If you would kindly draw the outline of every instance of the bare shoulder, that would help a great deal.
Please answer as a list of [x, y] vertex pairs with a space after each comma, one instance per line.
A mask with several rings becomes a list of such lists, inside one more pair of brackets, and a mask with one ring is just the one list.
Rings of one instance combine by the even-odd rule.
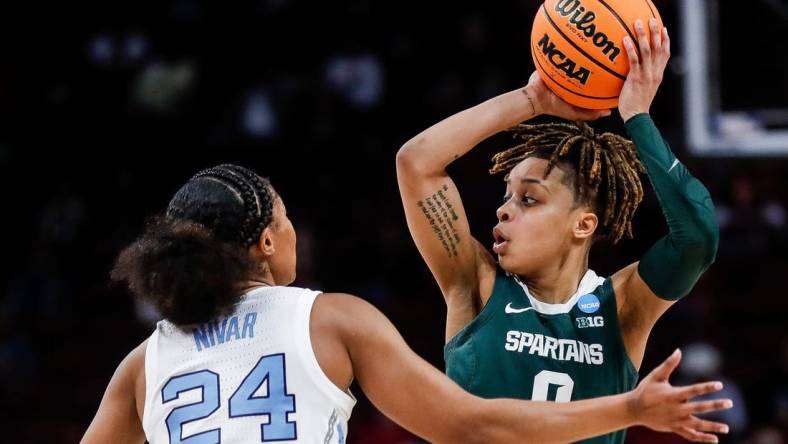
[[378, 309], [368, 302], [356, 296], [344, 293], [323, 293], [317, 297], [313, 306], [310, 322], [310, 336], [318, 363], [322, 370], [335, 385], [342, 390], [346, 390], [354, 379], [360, 376], [358, 372], [370, 368], [363, 363], [369, 361], [369, 356], [387, 349], [390, 344], [395, 343], [402, 347], [404, 343], [398, 335], [394, 326]]
[[369, 305], [366, 301], [356, 296], [345, 293], [321, 293], [316, 299], [315, 304], [328, 309], [354, 309], [360, 304], [365, 304]]
[[366, 347], [373, 347], [382, 341], [386, 341], [398, 335], [396, 328], [384, 314], [370, 303], [356, 296], [343, 293], [325, 293], [317, 298], [313, 312], [313, 324], [327, 336], [337, 338], [350, 355]]
[[315, 356], [321, 369], [332, 382], [341, 390], [346, 391], [353, 380], [355, 375], [351, 358], [351, 351], [355, 344], [369, 328], [364, 324], [371, 314], [377, 311], [370, 304], [355, 296], [342, 293], [323, 293], [318, 296], [314, 303], [310, 319], [310, 336]]
[[130, 366], [137, 369], [144, 369], [146, 348], [148, 343], [148, 339], [146, 339], [129, 353], [124, 360], [125, 363]]
[[359, 327], [373, 318], [384, 316], [373, 305], [359, 297], [345, 293], [323, 293], [316, 298], [312, 315], [313, 323], [322, 328], [330, 328], [334, 329], [339, 333], [344, 333]]
[[141, 383], [143, 384], [143, 390], [142, 394], [144, 397], [145, 361], [145, 356], [148, 338], [128, 353], [118, 366], [110, 382], [110, 386], [120, 388], [126, 391], [132, 390]]
[[82, 440], [81, 444], [89, 444], [110, 442], [123, 443], [139, 443], [145, 440], [142, 424], [143, 411], [145, 398], [145, 352], [147, 345], [147, 340], [130, 352], [118, 366], [105, 392], [97, 412]]
[[148, 338], [132, 350], [120, 364], [118, 371], [123, 369], [124, 377], [129, 379], [125, 383], [129, 385], [130, 391], [134, 394], [135, 404], [139, 418], [141, 419], [143, 415], [144, 404], [146, 391], [145, 368], [145, 358], [148, 341]]

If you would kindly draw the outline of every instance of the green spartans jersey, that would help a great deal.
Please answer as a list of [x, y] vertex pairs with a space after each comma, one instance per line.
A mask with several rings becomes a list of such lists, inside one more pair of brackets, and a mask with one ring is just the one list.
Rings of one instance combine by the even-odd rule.
[[[620, 332], [614, 292], [610, 280], [599, 277], [590, 269], [580, 282], [577, 292], [564, 304], [546, 304], [532, 297], [527, 288], [518, 278], [499, 269], [490, 299], [479, 315], [445, 346], [446, 371], [448, 376], [469, 392], [485, 398], [505, 397], [532, 400], [565, 402], [627, 392], [635, 387], [637, 373], [626, 352]], [[618, 444], [624, 442], [624, 430], [585, 441], [594, 444]]]

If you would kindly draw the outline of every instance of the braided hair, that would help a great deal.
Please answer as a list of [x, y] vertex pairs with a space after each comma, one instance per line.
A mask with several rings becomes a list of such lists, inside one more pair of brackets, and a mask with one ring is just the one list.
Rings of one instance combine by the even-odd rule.
[[259, 241], [262, 231], [272, 223], [274, 202], [277, 196], [270, 182], [247, 168], [230, 164], [224, 164], [200, 171], [178, 190], [171, 200], [164, 215], [157, 216], [152, 219], [141, 236], [121, 252], [111, 273], [112, 281], [126, 283], [135, 296], [154, 305], [164, 317], [178, 326], [207, 322], [231, 312], [242, 295], [242, 285], [261, 272], [261, 264], [250, 256], [248, 249]]
[[572, 188], [576, 203], [590, 204], [595, 212], [602, 215], [602, 223], [595, 237], [611, 240], [615, 245], [623, 236], [633, 238], [631, 222], [635, 212], [643, 197], [643, 190], [639, 175], [645, 172], [638, 156], [633, 142], [612, 133], [596, 134], [586, 122], [572, 122], [531, 125], [521, 124], [509, 130], [520, 143], [495, 155], [492, 160], [491, 174], [508, 173], [525, 158], [534, 157], [548, 160], [545, 178], [556, 165], [564, 172], [563, 182]]

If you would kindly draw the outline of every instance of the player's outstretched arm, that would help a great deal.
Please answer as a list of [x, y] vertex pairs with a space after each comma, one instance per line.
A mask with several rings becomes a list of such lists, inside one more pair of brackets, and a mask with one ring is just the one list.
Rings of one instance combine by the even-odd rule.
[[547, 88], [535, 72], [526, 87], [500, 95], [445, 119], [423, 131], [402, 146], [396, 157], [398, 183], [409, 229], [418, 249], [429, 267], [442, 291], [448, 307], [447, 339], [474, 318], [480, 297], [484, 302], [491, 292], [495, 274], [495, 263], [489, 253], [471, 235], [468, 222], [458, 190], [446, 171], [447, 166], [488, 137], [542, 113], [557, 115], [568, 118], [588, 120], [607, 115], [608, 111], [581, 110], [564, 103]]
[[666, 29], [660, 29], [653, 19], [647, 27], [640, 21], [636, 24], [638, 43], [626, 38], [625, 45], [630, 61], [631, 69], [620, 95], [619, 110], [656, 194], [668, 227], [668, 234], [660, 239], [635, 263], [615, 274], [613, 280], [619, 307], [621, 325], [628, 352], [636, 366], [642, 359], [648, 335], [656, 321], [675, 301], [689, 293], [702, 274], [713, 262], [718, 248], [719, 234], [714, 207], [708, 191], [673, 154], [648, 114], [651, 103], [661, 82], [670, 54], [670, 40]]
[[730, 400], [690, 402], [691, 398], [719, 390], [719, 383], [706, 383], [685, 387], [672, 387], [667, 380], [681, 358], [677, 352], [645, 378], [636, 390], [624, 394], [568, 403], [539, 402], [498, 399], [485, 400], [469, 394], [413, 352], [385, 316], [368, 303], [349, 295], [331, 294], [321, 296], [313, 312], [324, 326], [327, 321], [333, 326], [347, 350], [354, 375], [371, 402], [385, 414], [404, 427], [431, 442], [444, 443], [520, 443], [524, 442], [561, 443], [592, 437], [635, 425], [644, 425], [653, 429], [678, 433], [690, 440], [700, 442], [716, 442], [716, 437], [708, 432], [725, 432], [726, 425], [697, 419], [693, 414], [730, 407]]
[[140, 403], [135, 394], [139, 392], [144, 392], [144, 388], [138, 392], [139, 384], [144, 384], [144, 359], [147, 340], [131, 352], [119, 365], [108, 386], [103, 397], [96, 415], [82, 439], [80, 444], [102, 444], [107, 443], [130, 444], [141, 444], [145, 442], [145, 438], [140, 415], [142, 411]]

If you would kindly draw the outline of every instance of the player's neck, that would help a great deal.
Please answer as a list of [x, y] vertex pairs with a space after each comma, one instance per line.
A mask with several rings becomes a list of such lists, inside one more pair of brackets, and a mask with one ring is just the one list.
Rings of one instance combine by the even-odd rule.
[[275, 281], [273, 276], [268, 270], [263, 275], [256, 277], [245, 282], [242, 288], [242, 292], [246, 293], [254, 289], [261, 287], [269, 287], [278, 285]]
[[550, 304], [562, 304], [567, 302], [577, 290], [580, 282], [588, 269], [588, 256], [585, 255], [581, 258], [575, 258], [571, 257], [562, 258], [556, 265], [545, 270], [537, 276], [529, 277], [522, 276], [521, 279], [527, 286], [529, 291], [533, 297], [542, 302]]

